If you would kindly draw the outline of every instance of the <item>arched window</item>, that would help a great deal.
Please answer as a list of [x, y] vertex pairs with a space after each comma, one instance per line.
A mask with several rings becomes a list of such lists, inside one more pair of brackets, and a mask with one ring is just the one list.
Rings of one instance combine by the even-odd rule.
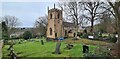
[[50, 35], [52, 35], [52, 28], [50, 28]]
[[68, 33], [72, 33], [72, 30], [69, 30]]
[[58, 20], [59, 18], [59, 12], [58, 14]]
[[50, 19], [52, 19], [52, 14], [50, 14]]

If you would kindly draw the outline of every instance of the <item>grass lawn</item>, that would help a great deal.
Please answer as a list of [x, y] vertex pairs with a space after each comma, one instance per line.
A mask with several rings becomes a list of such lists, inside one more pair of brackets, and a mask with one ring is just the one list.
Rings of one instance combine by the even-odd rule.
[[[79, 41], [76, 43], [77, 42], [71, 43], [75, 45], [74, 46], [72, 49], [69, 49], [71, 50], [65, 49], [66, 45], [66, 42], [70, 42], [68, 41], [65, 40], [69, 40], [69, 39], [64, 40], [62, 43], [61, 41], [61, 45], [60, 50], [61, 54], [53, 54], [51, 53], [55, 51], [56, 43], [58, 42], [51, 42], [53, 41], [47, 42], [43, 39], [45, 43], [43, 44], [45, 45], [41, 45], [41, 41], [40, 43], [38, 39], [34, 39], [35, 41], [34, 42], [26, 41], [25, 41], [21, 44], [15, 44], [14, 46], [14, 50], [18, 57], [83, 57], [82, 48], [83, 43], [80, 43]], [[9, 51], [7, 50], [9, 46], [10, 45], [5, 45], [3, 49], [3, 57], [8, 57]], [[93, 52], [94, 53], [96, 48], [98, 47], [94, 45], [89, 45], [90, 52]]]
[[0, 40], [0, 59], [1, 59], [2, 55], [2, 42]]

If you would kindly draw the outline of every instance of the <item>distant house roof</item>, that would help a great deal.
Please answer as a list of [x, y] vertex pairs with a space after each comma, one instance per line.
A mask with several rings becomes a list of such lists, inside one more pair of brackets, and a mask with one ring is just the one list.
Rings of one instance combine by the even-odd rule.
[[73, 23], [67, 22], [63, 22], [63, 26], [66, 27], [75, 27], [75, 24]]

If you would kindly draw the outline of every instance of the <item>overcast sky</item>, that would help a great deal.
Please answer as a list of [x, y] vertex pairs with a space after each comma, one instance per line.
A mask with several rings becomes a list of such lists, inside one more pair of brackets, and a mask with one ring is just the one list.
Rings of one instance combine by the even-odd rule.
[[7, 15], [11, 16], [15, 16], [20, 20], [21, 24], [20, 26], [23, 27], [32, 27], [35, 21], [38, 17], [47, 15], [47, 7], [50, 6], [48, 7], [53, 8], [53, 6], [55, 2], [3, 2], [2, 5], [2, 16], [7, 16]]
[[[21, 23], [20, 27], [33, 27], [35, 20], [39, 17], [47, 15], [47, 10], [48, 6], [51, 8], [53, 8], [54, 3], [58, 4], [57, 3], [57, 2], [61, 0], [5, 0], [0, 0], [0, 17], [3, 16], [1, 17], [9, 15], [10, 16], [16, 16], [19, 20]], [[62, 0], [60, 1], [64, 1]]]

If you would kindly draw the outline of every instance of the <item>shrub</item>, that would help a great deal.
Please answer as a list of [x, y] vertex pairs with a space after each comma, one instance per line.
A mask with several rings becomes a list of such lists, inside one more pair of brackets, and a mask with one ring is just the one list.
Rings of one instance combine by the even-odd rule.
[[23, 39], [27, 39], [25, 40], [30, 39], [32, 38], [32, 33], [29, 31], [25, 31], [23, 34]]
[[6, 34], [3, 34], [2, 37], [2, 39], [8, 40], [9, 38], [10, 37]]
[[111, 37], [110, 41], [114, 43], [117, 42], [117, 39], [114, 34], [113, 37]]
[[83, 35], [83, 33], [79, 32], [78, 32], [77, 36], [79, 36], [79, 37]]
[[88, 38], [88, 34], [86, 33], [85, 32], [82, 36], [82, 38]]
[[[89, 52], [89, 53], [84, 54], [84, 57], [110, 57], [112, 55], [110, 54], [110, 50], [109, 51], [107, 47], [99, 46], [100, 47], [95, 50], [95, 52]], [[90, 59], [94, 59], [94, 58], [90, 58]], [[106, 58], [102, 58], [102, 59], [106, 59]], [[101, 58], [100, 58], [101, 59]]]

